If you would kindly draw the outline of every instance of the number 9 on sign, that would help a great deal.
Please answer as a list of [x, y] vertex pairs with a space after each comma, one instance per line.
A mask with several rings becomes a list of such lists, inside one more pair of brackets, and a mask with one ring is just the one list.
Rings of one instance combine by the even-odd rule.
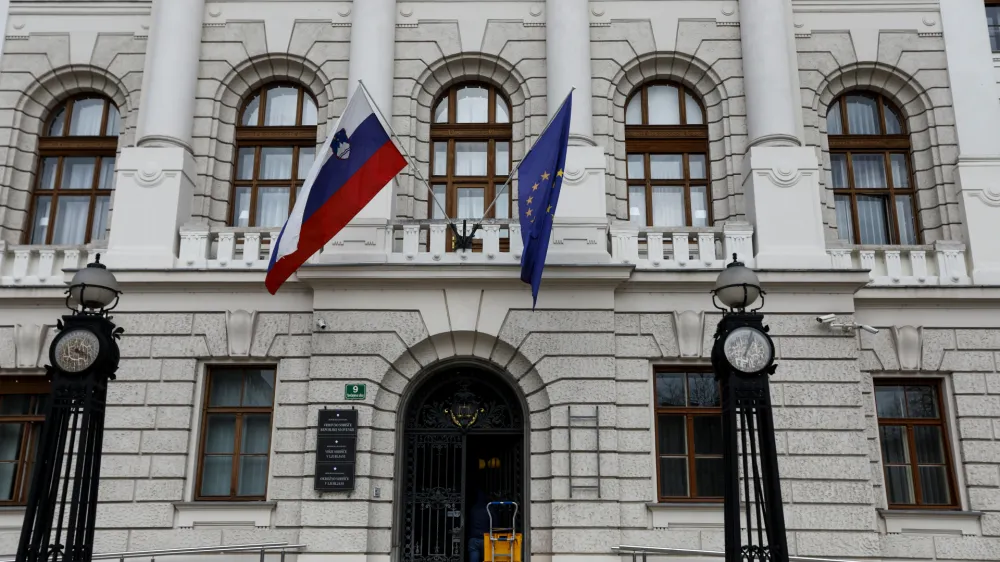
[[345, 385], [345, 400], [366, 400], [366, 384], [360, 384], [350, 383]]

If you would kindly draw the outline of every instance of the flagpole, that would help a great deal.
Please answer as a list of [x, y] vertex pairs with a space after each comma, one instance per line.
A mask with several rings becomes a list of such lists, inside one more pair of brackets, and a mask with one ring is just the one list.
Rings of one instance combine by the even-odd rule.
[[[485, 219], [485, 218], [493, 208], [498, 200], [502, 196], [513, 179], [515, 174], [524, 160], [523, 156], [510, 172], [507, 179], [490, 205], [485, 211], [481, 220]], [[571, 94], [575, 91], [575, 86], [571, 88], [569, 93], [554, 113], [552, 120], [551, 118], [538, 136], [539, 139], [547, 130], [553, 121], [555, 116], [560, 112], [565, 104], [569, 99]]]
[[358, 80], [359, 85], [370, 105], [375, 108], [383, 123], [388, 129], [393, 139], [395, 139], [401, 151], [407, 159], [418, 180], [424, 183], [430, 197], [435, 203], [449, 224], [454, 228], [454, 223], [440, 203], [434, 195], [433, 190], [420, 171], [413, 158], [408, 152], [402, 142], [381, 110], [368, 91], [362, 80]]

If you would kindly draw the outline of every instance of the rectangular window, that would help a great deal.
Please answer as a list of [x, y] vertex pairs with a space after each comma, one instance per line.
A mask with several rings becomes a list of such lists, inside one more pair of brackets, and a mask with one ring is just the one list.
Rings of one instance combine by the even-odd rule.
[[992, 51], [996, 52], [1000, 51], [1000, 3], [990, 3], [985, 6], [989, 34]]
[[266, 494], [275, 384], [275, 369], [270, 367], [236, 368], [211, 368], [207, 376], [202, 422], [199, 471], [196, 500], [265, 500]]
[[712, 372], [659, 372], [655, 374], [656, 426], [656, 447], [659, 500], [664, 502], [697, 500], [704, 501], [721, 501], [723, 497], [723, 462], [722, 421], [719, 387]]
[[44, 419], [44, 411], [49, 391], [48, 382], [44, 380], [0, 379], [0, 506], [25, 504], [27, 500], [32, 470]]
[[947, 427], [944, 421], [940, 383], [875, 380], [875, 396], [887, 499], [890, 508], [958, 508], [958, 503], [955, 491]]

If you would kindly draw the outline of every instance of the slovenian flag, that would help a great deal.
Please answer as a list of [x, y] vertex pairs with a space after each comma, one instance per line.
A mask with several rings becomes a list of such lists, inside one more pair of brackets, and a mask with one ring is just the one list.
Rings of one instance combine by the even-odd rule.
[[350, 99], [343, 113], [319, 152], [308, 174], [294, 206], [278, 238], [269, 264], [265, 282], [266, 289], [272, 294], [303, 264], [326, 244], [382, 190], [391, 179], [405, 167], [406, 161], [372, 107], [363, 85], [359, 85]]

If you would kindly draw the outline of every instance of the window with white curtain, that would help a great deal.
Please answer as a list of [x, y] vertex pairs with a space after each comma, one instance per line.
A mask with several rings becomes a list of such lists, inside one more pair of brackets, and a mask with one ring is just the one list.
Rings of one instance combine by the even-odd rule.
[[107, 98], [84, 95], [68, 99], [52, 113], [39, 141], [39, 159], [29, 212], [30, 221], [25, 230], [25, 242], [33, 244], [77, 245], [103, 241], [107, 235], [111, 196], [115, 179], [115, 159], [121, 127], [121, 118], [117, 107]]
[[875, 379], [875, 400], [886, 492], [889, 507], [903, 509], [921, 508], [958, 509], [959, 505], [954, 482], [951, 447], [949, 442], [941, 390], [940, 381]]
[[629, 220], [638, 226], [672, 227], [685, 226], [711, 226], [710, 169], [708, 159], [708, 132], [701, 102], [683, 86], [671, 83], [651, 83], [641, 87], [629, 99], [626, 106], [626, 164]]
[[270, 367], [212, 367], [208, 371], [204, 396], [196, 500], [264, 500], [266, 497], [275, 385], [275, 369]]
[[[428, 216], [434, 219], [453, 218], [475, 220], [484, 217], [484, 213], [496, 197], [501, 195], [485, 218], [508, 219], [512, 195], [510, 186], [501, 192], [501, 188], [507, 180], [512, 166], [511, 145], [512, 133], [510, 104], [495, 86], [478, 83], [463, 83], [451, 87], [442, 93], [434, 105], [432, 114], [430, 164], [433, 198], [429, 198]], [[501, 229], [501, 249], [508, 247], [508, 230]], [[453, 232], [447, 232], [449, 250], [454, 246]], [[477, 242], [472, 250], [481, 251], [481, 245]], [[476, 237], [482, 238], [481, 230]]]
[[280, 227], [284, 224], [314, 161], [317, 142], [317, 108], [312, 96], [299, 86], [283, 84], [271, 84], [254, 93], [244, 104], [236, 132], [237, 147], [230, 219], [230, 225], [252, 227]]
[[0, 507], [26, 504], [30, 486], [31, 474], [44, 420], [44, 411], [49, 391], [49, 380], [45, 377], [26, 376], [22, 377], [0, 377]]
[[879, 94], [857, 92], [842, 96], [832, 103], [827, 112], [827, 130], [830, 149], [831, 174], [830, 181], [833, 190], [839, 238], [854, 244], [895, 245], [919, 244], [916, 192], [912, 173], [910, 143], [902, 116], [891, 102]]

